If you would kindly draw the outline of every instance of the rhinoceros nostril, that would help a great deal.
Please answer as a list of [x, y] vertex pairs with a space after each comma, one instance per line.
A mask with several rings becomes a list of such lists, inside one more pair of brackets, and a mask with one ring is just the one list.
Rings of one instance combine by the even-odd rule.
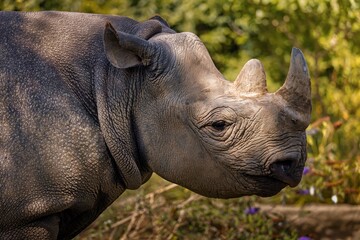
[[293, 162], [295, 161], [291, 160], [283, 160], [285, 161], [280, 161], [276, 162], [273, 164], [272, 164], [270, 169], [272, 170], [272, 168], [276, 169], [280, 169], [282, 172], [286, 174], [290, 172], [292, 168]]

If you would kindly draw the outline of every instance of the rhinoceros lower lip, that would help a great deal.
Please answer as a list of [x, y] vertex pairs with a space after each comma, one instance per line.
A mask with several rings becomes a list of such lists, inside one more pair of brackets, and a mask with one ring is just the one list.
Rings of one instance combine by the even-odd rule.
[[299, 181], [299, 180], [294, 174], [294, 161], [290, 160], [287, 160], [283, 161], [279, 161], [272, 164], [271, 163], [270, 169], [271, 173], [270, 176], [287, 184], [291, 187], [294, 187], [298, 185]]

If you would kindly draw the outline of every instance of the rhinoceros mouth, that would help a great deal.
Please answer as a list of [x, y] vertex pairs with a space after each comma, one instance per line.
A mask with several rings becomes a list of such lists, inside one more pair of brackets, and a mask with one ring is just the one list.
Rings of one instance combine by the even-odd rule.
[[299, 170], [302, 166], [298, 166], [299, 160], [300, 159], [294, 159], [290, 158], [288, 159], [280, 160], [276, 161], [269, 166], [270, 173], [269, 177], [276, 179], [285, 183], [291, 187], [296, 187], [299, 183], [301, 179], [301, 173], [299, 176], [298, 172], [302, 172]]

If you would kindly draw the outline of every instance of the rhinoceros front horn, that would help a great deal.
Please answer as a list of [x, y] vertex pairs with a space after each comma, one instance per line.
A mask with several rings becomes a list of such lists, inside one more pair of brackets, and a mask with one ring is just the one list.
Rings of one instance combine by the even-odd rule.
[[267, 92], [266, 81], [266, 77], [264, 69], [262, 64], [259, 60], [255, 59], [250, 59], [244, 66], [237, 77], [235, 81], [235, 85], [239, 92], [245, 94], [264, 94]]
[[304, 57], [300, 49], [294, 48], [292, 50], [289, 71], [285, 82], [283, 85], [275, 94], [281, 96], [287, 103], [288, 107], [299, 117], [297, 117], [306, 127], [310, 122], [311, 112], [312, 108], [311, 103], [311, 88], [310, 77], [307, 65]]

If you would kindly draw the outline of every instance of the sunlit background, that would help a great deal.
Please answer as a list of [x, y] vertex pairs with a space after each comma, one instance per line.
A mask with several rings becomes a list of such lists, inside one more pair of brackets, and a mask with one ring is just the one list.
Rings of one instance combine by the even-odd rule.
[[[284, 82], [288, 69], [292, 46], [302, 49], [311, 73], [313, 108], [312, 123], [308, 129], [308, 160], [302, 183], [296, 189], [286, 189], [277, 196], [266, 200], [255, 197], [249, 197], [233, 200], [220, 200], [206, 199], [162, 180], [156, 176], [139, 190], [127, 193], [119, 198], [79, 239], [286, 239], [320, 239], [325, 236], [313, 229], [303, 229], [287, 219], [282, 213], [266, 213], [263, 206], [288, 205], [305, 206], [311, 204], [326, 204], [330, 207], [346, 204], [356, 205], [360, 203], [360, 42], [360, 2], [355, 0], [249, 0], [245, 1], [227, 0], [193, 0], [189, 1], [171, 0], [30, 0], [0, 0], [0, 9], [22, 11], [56, 10], [123, 15], [142, 21], [158, 14], [166, 19], [171, 27], [177, 31], [188, 31], [196, 33], [207, 47], [216, 65], [228, 80], [234, 80], [244, 63], [251, 58], [259, 58], [265, 66], [269, 91], [275, 91]], [[339, 230], [338, 239], [355, 239], [353, 232], [348, 230], [349, 236]]]

